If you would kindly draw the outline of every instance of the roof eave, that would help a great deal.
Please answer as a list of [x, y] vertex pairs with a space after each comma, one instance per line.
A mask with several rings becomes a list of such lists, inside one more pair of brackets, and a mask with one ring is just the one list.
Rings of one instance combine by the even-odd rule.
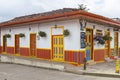
[[113, 25], [118, 26], [120, 27], [120, 22], [115, 21], [105, 17], [101, 16], [91, 13], [84, 11], [79, 10], [77, 11], [66, 12], [61, 14], [57, 14], [45, 16], [37, 17], [29, 19], [25, 20], [27, 19], [20, 21], [16, 21], [5, 23], [0, 23], [0, 27], [9, 26], [20, 24], [28, 23], [32, 22], [41, 21], [48, 21], [57, 20], [61, 18], [64, 19], [64, 18], [77, 17], [75, 18], [80, 17], [85, 17], [95, 20], [105, 23]]

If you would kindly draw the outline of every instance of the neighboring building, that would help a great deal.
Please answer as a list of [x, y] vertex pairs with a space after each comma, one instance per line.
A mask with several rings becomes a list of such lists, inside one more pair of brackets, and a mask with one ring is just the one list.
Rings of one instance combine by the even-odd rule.
[[120, 22], [120, 18], [112, 18], [112, 19]]
[[[119, 30], [120, 26], [120, 22], [95, 14], [88, 12], [70, 8], [63, 8], [65, 9], [61, 9], [48, 12], [44, 13], [30, 15], [26, 16], [18, 17], [6, 22], [0, 23], [1, 33], [1, 46], [0, 48], [1, 56], [6, 55], [10, 56], [11, 54], [12, 56], [29, 57], [35, 59], [49, 60], [61, 62], [65, 62], [79, 65], [83, 64], [83, 63], [85, 56], [88, 61], [100, 62], [104, 62], [106, 58], [114, 59], [120, 56], [120, 39], [119, 41], [120, 34]], [[106, 35], [107, 35], [106, 39], [107, 38], [111, 35], [110, 39], [106, 40], [104, 45], [104, 41], [102, 42], [103, 37], [100, 41], [94, 38], [97, 36], [100, 37]], [[110, 40], [112, 36], [112, 40], [110, 42]]]

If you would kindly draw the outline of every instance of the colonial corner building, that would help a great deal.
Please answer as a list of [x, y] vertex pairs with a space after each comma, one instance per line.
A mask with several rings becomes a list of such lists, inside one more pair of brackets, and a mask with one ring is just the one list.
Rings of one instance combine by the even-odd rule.
[[[59, 63], [60, 62], [73, 64], [78, 65], [82, 65], [84, 60], [84, 58], [86, 58], [88, 62], [93, 62], [97, 63], [99, 62], [103, 62], [106, 60], [114, 59], [120, 57], [120, 42], [119, 44], [120, 40], [119, 41], [120, 34], [119, 30], [120, 26], [120, 22], [112, 19], [95, 14], [82, 10], [70, 8], [64, 8], [62, 9], [55, 10], [48, 12], [42, 13], [24, 16], [14, 18], [14, 19], [1, 23], [0, 24], [0, 32], [1, 42], [0, 46], [1, 60], [4, 61], [9, 61], [10, 59], [9, 60], [10, 57], [28, 59], [29, 58], [35, 60], [33, 59], [38, 59], [39, 61], [44, 60], [54, 61]], [[19, 60], [19, 62], [24, 62], [23, 60]]]

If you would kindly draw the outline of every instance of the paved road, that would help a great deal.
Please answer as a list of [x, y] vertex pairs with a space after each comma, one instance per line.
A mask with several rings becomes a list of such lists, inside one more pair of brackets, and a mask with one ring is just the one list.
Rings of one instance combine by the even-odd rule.
[[90, 76], [86, 76], [80, 75], [69, 73], [63, 72], [52, 70], [38, 68], [26, 66], [13, 64], [6, 64], [0, 63], [0, 80], [6, 80], [4, 79], [11, 80], [120, 80], [120, 79], [116, 78], [117, 79], [113, 78], [100, 77]]

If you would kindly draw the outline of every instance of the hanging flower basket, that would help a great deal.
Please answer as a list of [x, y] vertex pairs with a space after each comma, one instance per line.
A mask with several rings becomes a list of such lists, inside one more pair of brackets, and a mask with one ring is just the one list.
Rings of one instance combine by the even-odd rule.
[[106, 41], [106, 40], [110, 40], [111, 42], [112, 38], [113, 37], [106, 35], [102, 38]]
[[109, 40], [109, 36], [106, 35], [102, 38], [105, 40]]
[[11, 35], [9, 34], [5, 34], [6, 39], [7, 38], [11, 38]]
[[42, 31], [41, 31], [37, 33], [40, 35], [38, 36], [45, 37], [46, 37], [46, 33]]
[[105, 43], [105, 39], [104, 41], [103, 36], [99, 35], [100, 36], [96, 36], [95, 35], [94, 40], [98, 42], [96, 43], [99, 44], [104, 45]]
[[105, 35], [106, 36], [99, 35], [97, 36], [94, 37], [95, 42], [96, 40], [98, 44], [104, 45], [106, 43], [104, 42], [110, 40], [111, 42], [112, 38], [112, 37]]
[[97, 43], [103, 45], [105, 44], [105, 41], [103, 40], [101, 40]]
[[69, 30], [66, 29], [66, 31], [65, 29], [63, 33], [65, 37], [70, 35], [70, 34]]
[[24, 33], [20, 33], [19, 36], [19, 37], [23, 38], [21, 37], [25, 37], [25, 34]]

